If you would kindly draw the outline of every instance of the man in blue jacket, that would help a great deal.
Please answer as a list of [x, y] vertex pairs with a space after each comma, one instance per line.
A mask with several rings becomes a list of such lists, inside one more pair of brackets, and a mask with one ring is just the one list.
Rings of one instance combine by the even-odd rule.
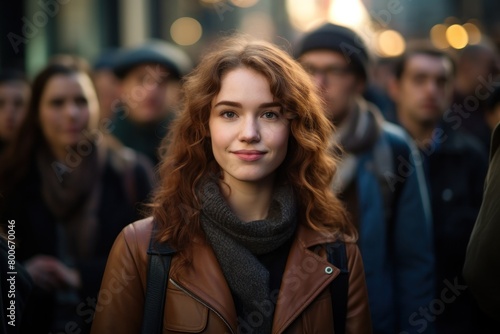
[[434, 288], [433, 276], [434, 262], [432, 246], [431, 217], [427, 189], [421, 166], [415, 163], [416, 150], [401, 128], [385, 122], [377, 108], [362, 98], [368, 75], [368, 52], [360, 37], [347, 28], [331, 24], [326, 24], [303, 37], [298, 46], [296, 56], [315, 82], [325, 102], [325, 111], [337, 129], [335, 140], [339, 141], [345, 152], [333, 186], [346, 205], [359, 232], [359, 245], [362, 253], [366, 276], [374, 333], [433, 333], [433, 322], [420, 314], [432, 303]]

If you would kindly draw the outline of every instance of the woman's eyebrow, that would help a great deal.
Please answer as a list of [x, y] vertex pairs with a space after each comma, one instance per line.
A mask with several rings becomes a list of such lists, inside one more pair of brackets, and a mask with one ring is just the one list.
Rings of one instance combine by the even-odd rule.
[[214, 107], [216, 107], [220, 105], [225, 105], [230, 106], [237, 107], [241, 108], [242, 107], [241, 103], [230, 101], [221, 101], [217, 103]]
[[[232, 106], [235, 107], [242, 108], [242, 104], [237, 102], [223, 100], [217, 103], [216, 103], [214, 107], [216, 107], [220, 105]], [[259, 105], [259, 109], [260, 108], [281, 107], [281, 103], [277, 102], [266, 102], [268, 103], [263, 103]]]
[[276, 107], [280, 107], [282, 106], [281, 103], [277, 102], [271, 102], [267, 103], [264, 103], [259, 106], [259, 108], [265, 108]]

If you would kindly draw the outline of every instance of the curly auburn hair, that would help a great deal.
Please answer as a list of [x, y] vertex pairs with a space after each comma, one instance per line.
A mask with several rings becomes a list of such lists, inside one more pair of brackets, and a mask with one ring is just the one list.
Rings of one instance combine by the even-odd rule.
[[212, 151], [209, 135], [209, 119], [212, 101], [219, 92], [225, 74], [235, 69], [243, 67], [254, 70], [267, 78], [272, 95], [281, 103], [284, 114], [290, 119], [290, 135], [287, 155], [277, 171], [277, 182], [286, 182], [292, 186], [298, 205], [298, 221], [316, 230], [356, 238], [355, 229], [349, 221], [344, 207], [331, 190], [331, 182], [336, 169], [336, 159], [332, 142], [333, 127], [324, 114], [323, 105], [309, 76], [297, 62], [286, 52], [267, 42], [250, 40], [246, 37], [237, 35], [225, 38], [215, 46], [214, 50], [204, 56], [197, 67], [184, 80], [184, 108], [173, 123], [168, 136], [164, 143], [164, 158], [159, 167], [160, 185], [153, 200], [152, 213], [158, 225], [158, 239], [167, 242], [178, 250], [184, 249], [194, 235], [200, 235], [201, 228], [199, 216], [201, 205], [198, 195], [198, 187], [205, 178], [220, 172]]

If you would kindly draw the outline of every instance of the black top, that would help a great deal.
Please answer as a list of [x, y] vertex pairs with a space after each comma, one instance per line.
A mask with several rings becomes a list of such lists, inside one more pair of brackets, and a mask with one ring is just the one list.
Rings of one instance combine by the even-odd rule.
[[[269, 272], [269, 287], [271, 302], [263, 301], [259, 308], [262, 310], [261, 315], [270, 318], [271, 322], [274, 316], [274, 313], [283, 275], [291, 246], [294, 238], [292, 237], [277, 249], [269, 253], [256, 256], [261, 263]], [[243, 305], [236, 295], [233, 292], [233, 299], [235, 303], [235, 307], [238, 314], [242, 314]]]
[[[436, 259], [436, 298], [441, 298], [442, 292], [449, 290], [449, 286], [465, 285], [461, 274], [464, 263], [467, 246], [482, 200], [482, 194], [487, 167], [487, 153], [476, 139], [465, 133], [443, 126], [444, 134], [435, 142], [436, 146], [432, 147], [429, 152], [423, 154], [424, 167], [430, 192], [434, 232], [434, 243]], [[467, 293], [460, 293], [452, 303], [446, 305], [446, 310], [435, 320], [438, 331], [454, 333], [468, 333], [477, 332], [478, 324], [477, 307]]]

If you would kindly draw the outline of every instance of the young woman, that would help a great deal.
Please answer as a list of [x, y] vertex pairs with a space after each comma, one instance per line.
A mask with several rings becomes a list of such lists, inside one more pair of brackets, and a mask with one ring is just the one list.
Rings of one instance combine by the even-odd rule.
[[200, 64], [187, 78], [184, 85], [185, 107], [171, 128], [166, 154], [160, 168], [161, 184], [154, 200], [153, 217], [135, 223], [125, 228], [116, 240], [108, 260], [96, 310], [92, 333], [140, 333], [144, 310], [148, 263], [147, 251], [154, 223], [158, 232], [153, 237], [177, 250], [172, 259], [164, 312], [163, 333], [332, 333], [334, 329], [330, 285], [339, 276], [339, 269], [328, 262], [324, 246], [339, 239], [347, 240], [348, 277], [346, 333], [369, 333], [371, 327], [362, 263], [355, 241], [355, 231], [348, 221], [344, 210], [329, 188], [336, 165], [329, 146], [333, 128], [323, 114], [322, 105], [307, 74], [287, 53], [270, 44], [233, 37], [223, 42], [201, 60]]
[[152, 167], [139, 161], [137, 154], [111, 141], [97, 127], [98, 111], [96, 95], [89, 76], [77, 68], [70, 65], [53, 64], [45, 68], [34, 80], [32, 97], [27, 114], [17, 136], [7, 150], [0, 165], [0, 191], [2, 195], [0, 214], [2, 225], [14, 220], [16, 243], [16, 258], [23, 263], [34, 282], [35, 287], [27, 309], [22, 333], [58, 333], [67, 331], [68, 326], [82, 333], [88, 332], [92, 318], [92, 299], [96, 298], [108, 254], [115, 238], [124, 226], [139, 218], [135, 205], [146, 198], [152, 186]]

